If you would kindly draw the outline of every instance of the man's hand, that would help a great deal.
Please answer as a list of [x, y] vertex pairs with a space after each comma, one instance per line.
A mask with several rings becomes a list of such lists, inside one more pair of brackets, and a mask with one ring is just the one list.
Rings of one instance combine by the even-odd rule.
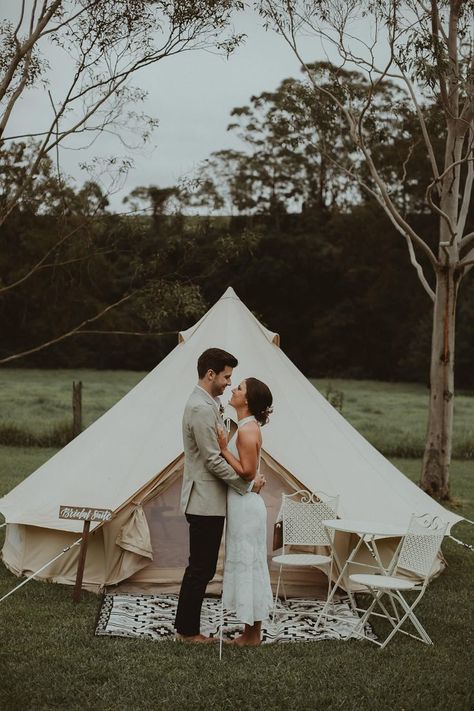
[[256, 493], [258, 494], [263, 487], [265, 485], [266, 481], [265, 477], [260, 473], [259, 472], [253, 481], [252, 492]]
[[227, 447], [228, 440], [227, 439], [227, 433], [225, 429], [221, 426], [219, 424], [217, 427], [217, 434], [218, 442], [221, 452], [223, 452]]

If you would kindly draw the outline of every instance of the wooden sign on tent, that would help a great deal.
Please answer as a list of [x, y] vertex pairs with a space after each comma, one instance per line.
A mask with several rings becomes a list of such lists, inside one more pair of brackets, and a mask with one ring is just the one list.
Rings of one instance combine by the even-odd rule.
[[59, 511], [59, 519], [79, 520], [84, 522], [83, 532], [78, 562], [75, 585], [73, 593], [73, 602], [80, 602], [83, 576], [90, 528], [91, 522], [106, 522], [111, 520], [113, 516], [113, 512], [108, 509], [102, 509], [91, 507], [81, 507], [61, 505]]

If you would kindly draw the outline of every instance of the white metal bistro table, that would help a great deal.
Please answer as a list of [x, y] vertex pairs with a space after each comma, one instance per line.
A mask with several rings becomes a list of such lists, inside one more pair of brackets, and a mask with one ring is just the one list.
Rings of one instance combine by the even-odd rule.
[[[328, 535], [332, 542], [333, 553], [340, 572], [338, 577], [331, 589], [330, 593], [317, 621], [317, 627], [322, 617], [328, 616], [327, 610], [334, 597], [336, 591], [342, 581], [349, 597], [351, 606], [354, 611], [358, 610], [353, 596], [350, 590], [350, 584], [347, 574], [350, 565], [360, 565], [364, 567], [375, 567], [380, 574], [390, 575], [396, 563], [402, 540], [407, 531], [407, 527], [386, 522], [345, 519], [323, 520], [323, 524], [328, 531]], [[358, 535], [359, 539], [357, 543], [352, 549], [342, 565], [339, 559], [331, 532], [339, 532]], [[383, 564], [377, 545], [377, 540], [399, 536], [400, 541], [387, 566]], [[367, 547], [374, 561], [372, 565], [366, 562], [361, 563], [355, 560], [358, 552], [363, 545]]]

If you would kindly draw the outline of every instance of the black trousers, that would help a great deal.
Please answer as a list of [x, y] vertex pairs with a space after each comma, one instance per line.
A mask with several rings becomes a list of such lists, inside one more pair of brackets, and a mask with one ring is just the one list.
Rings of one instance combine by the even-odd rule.
[[207, 585], [215, 574], [224, 523], [224, 516], [205, 516], [186, 514], [189, 527], [190, 555], [189, 562], [184, 574], [181, 586], [175, 623], [176, 630], [180, 634], [188, 636], [200, 634], [200, 620], [202, 603]]

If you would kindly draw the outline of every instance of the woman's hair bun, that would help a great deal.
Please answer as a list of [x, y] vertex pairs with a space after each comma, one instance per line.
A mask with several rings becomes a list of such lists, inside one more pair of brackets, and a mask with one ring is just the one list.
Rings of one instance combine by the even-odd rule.
[[269, 417], [273, 410], [272, 406], [273, 398], [271, 391], [266, 384], [259, 380], [251, 377], [246, 379], [246, 394], [249, 410], [251, 413], [261, 425], [265, 425], [269, 421]]
[[265, 408], [259, 413], [259, 414], [255, 416], [257, 420], [262, 426], [268, 423], [270, 414], [272, 414], [273, 410], [273, 406], [269, 406]]

